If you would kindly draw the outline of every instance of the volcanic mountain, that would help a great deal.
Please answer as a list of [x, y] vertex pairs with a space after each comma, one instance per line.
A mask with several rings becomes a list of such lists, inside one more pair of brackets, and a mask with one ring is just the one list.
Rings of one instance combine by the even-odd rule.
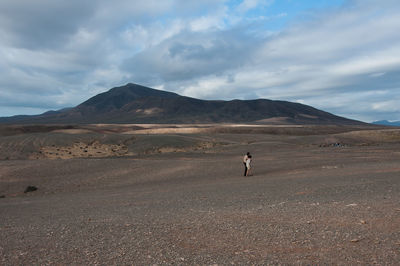
[[117, 87], [93, 97], [73, 108], [69, 108], [56, 111], [50, 111], [40, 115], [28, 116], [19, 116], [0, 118], [0, 122], [7, 123], [39, 123], [56, 124], [73, 123], [77, 124], [98, 123], [223, 123], [246, 123], [277, 124], [326, 124], [349, 125], [361, 124], [361, 122], [340, 117], [314, 108], [306, 105], [284, 101], [276, 101], [264, 99], [248, 100], [236, 100], [226, 101], [218, 100], [208, 101], [182, 96], [175, 93], [153, 89], [135, 84], [130, 83], [124, 86]]

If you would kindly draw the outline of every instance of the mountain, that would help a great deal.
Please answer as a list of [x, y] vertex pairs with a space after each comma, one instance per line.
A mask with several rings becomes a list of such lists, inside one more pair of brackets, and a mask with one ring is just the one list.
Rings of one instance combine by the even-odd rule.
[[376, 121], [371, 124], [379, 125], [392, 126], [400, 126], [400, 121], [391, 121], [393, 122], [386, 120], [379, 120], [381, 121]]
[[75, 123], [79, 124], [90, 123], [219, 123], [223, 122], [230, 123], [244, 123], [249, 122], [267, 124], [328, 124], [349, 125], [364, 124], [361, 122], [348, 119], [325, 112], [306, 105], [284, 101], [276, 101], [264, 99], [248, 100], [238, 100], [224, 101], [220, 100], [208, 101], [183, 96], [170, 92], [157, 90], [135, 84], [130, 83], [124, 86], [117, 87], [93, 97], [73, 108], [68, 108], [57, 111], [50, 111], [40, 115], [28, 116], [17, 116], [0, 118], [0, 123], [46, 123], [50, 124], [63, 123]]

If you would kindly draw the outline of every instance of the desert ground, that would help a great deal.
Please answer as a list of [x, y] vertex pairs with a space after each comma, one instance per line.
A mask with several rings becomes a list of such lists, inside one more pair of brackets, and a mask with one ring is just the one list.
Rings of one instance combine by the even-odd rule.
[[[398, 265], [400, 260], [400, 129], [368, 126], [318, 126], [210, 125], [0, 125], [0, 265], [44, 265], [48, 264], [69, 265], [242, 265], [295, 264], [304, 265], [327, 264]], [[243, 177], [242, 156], [249, 151], [253, 156], [252, 176]], [[23, 193], [28, 186], [37, 187], [36, 191]]]

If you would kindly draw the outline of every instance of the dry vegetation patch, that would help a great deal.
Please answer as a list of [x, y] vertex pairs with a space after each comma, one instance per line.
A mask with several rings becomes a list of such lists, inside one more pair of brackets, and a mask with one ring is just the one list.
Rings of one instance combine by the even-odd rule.
[[89, 144], [81, 142], [76, 142], [71, 146], [54, 146], [56, 145], [42, 147], [39, 152], [32, 154], [30, 158], [33, 159], [39, 159], [43, 158], [54, 159], [61, 159], [84, 158], [90, 157], [97, 158], [106, 157], [123, 156], [128, 155], [128, 149], [126, 145], [122, 144], [105, 144], [95, 141]]

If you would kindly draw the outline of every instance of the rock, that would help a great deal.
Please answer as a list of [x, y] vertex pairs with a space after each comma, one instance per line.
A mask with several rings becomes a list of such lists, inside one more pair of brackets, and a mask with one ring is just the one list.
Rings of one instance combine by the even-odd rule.
[[354, 239], [350, 240], [351, 242], [356, 243], [360, 241], [360, 239]]
[[360, 223], [362, 224], [366, 224], [368, 223], [364, 220], [360, 220]]
[[32, 192], [38, 190], [38, 188], [34, 186], [29, 186], [25, 189], [24, 193]]
[[0, 195], [0, 198], [5, 198], [5, 195]]

